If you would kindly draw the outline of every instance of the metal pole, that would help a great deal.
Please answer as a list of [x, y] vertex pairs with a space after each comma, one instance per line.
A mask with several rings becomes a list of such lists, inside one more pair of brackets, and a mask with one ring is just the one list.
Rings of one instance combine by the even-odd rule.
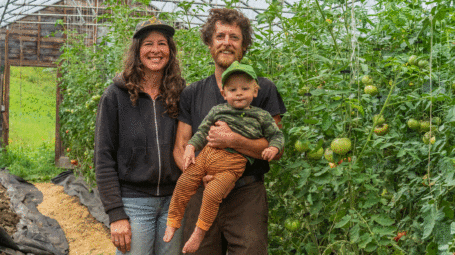
[[[69, 8], [75, 8], [73, 7], [81, 8], [85, 8], [90, 9], [94, 7], [84, 6], [79, 6], [61, 5], [54, 5], [36, 4], [27, 4], [27, 6], [42, 7], [52, 7]], [[11, 3], [11, 5], [21, 6], [23, 6], [18, 4], [12, 3]], [[98, 7], [98, 9], [108, 9], [105, 7]]]

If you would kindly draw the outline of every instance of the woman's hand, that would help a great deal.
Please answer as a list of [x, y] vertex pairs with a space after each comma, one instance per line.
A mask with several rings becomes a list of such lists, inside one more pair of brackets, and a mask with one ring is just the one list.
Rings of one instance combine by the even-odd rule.
[[194, 146], [189, 144], [185, 148], [184, 157], [183, 155], [184, 164], [183, 171], [185, 171], [191, 163], [195, 164], [195, 155], [194, 150], [195, 150]]
[[132, 235], [131, 231], [131, 227], [128, 220], [127, 219], [123, 219], [114, 222], [110, 224], [111, 234], [111, 240], [117, 249], [123, 253], [127, 252], [125, 251], [130, 251], [131, 247], [131, 239]]

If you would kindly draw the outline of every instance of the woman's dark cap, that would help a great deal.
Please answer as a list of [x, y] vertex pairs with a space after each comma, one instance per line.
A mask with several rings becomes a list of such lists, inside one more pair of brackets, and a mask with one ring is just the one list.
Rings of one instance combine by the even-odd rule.
[[164, 22], [160, 20], [155, 17], [153, 17], [149, 19], [144, 21], [139, 22], [137, 25], [134, 33], [133, 38], [137, 38], [144, 33], [148, 31], [157, 30], [170, 36], [172, 38], [175, 33], [175, 29]]

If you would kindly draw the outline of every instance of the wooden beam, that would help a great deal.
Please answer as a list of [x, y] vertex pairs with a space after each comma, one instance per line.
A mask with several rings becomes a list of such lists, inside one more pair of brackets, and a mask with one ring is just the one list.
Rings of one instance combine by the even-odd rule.
[[[16, 60], [9, 60], [10, 65], [15, 66], [25, 66], [48, 67], [57, 67], [57, 64], [53, 61], [46, 61], [40, 60], [42, 61], [26, 60], [22, 60], [22, 62], [18, 59], [14, 59]], [[57, 56], [56, 58], [58, 58]]]
[[61, 44], [40, 44], [41, 49], [52, 49], [59, 50], [61, 46]]
[[[97, 42], [97, 26], [94, 26], [93, 44], [96, 44]], [[95, 20], [95, 24], [97, 24], [98, 18], [97, 19], [98, 15], [98, 0], [95, 0], [96, 16]]]
[[[22, 36], [11, 36], [11, 40], [19, 40], [31, 42], [36, 42], [38, 41], [38, 37]], [[64, 38], [50, 37], [42, 37], [40, 41], [42, 42], [59, 43], [64, 43]]]
[[[31, 30], [21, 29], [23, 30], [19, 29], [11, 29], [10, 31], [10, 35], [15, 34], [26, 35], [24, 34], [29, 35], [37, 35], [37, 30]], [[1, 34], [4, 31], [0, 31]]]

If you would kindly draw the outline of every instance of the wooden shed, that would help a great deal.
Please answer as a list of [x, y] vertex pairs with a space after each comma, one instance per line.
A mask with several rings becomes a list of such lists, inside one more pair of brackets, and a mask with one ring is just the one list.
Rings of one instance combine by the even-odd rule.
[[[8, 146], [9, 128], [9, 103], [10, 81], [10, 66], [58, 67], [56, 62], [61, 54], [60, 48], [66, 41], [66, 35], [59, 31], [75, 30], [79, 33], [87, 35], [84, 41], [86, 45], [90, 45], [99, 40], [106, 32], [108, 28], [99, 17], [109, 11], [103, 4], [104, 0], [4, 0], [0, 7], [0, 80], [1, 88], [0, 107], [2, 113], [1, 124], [2, 137], [0, 147]], [[56, 163], [64, 153], [59, 133], [59, 105], [63, 98], [57, 84], [56, 96], [55, 151], [55, 157]], [[146, 8], [144, 15], [154, 15]], [[121, 0], [118, 4], [129, 4], [127, 0]]]

